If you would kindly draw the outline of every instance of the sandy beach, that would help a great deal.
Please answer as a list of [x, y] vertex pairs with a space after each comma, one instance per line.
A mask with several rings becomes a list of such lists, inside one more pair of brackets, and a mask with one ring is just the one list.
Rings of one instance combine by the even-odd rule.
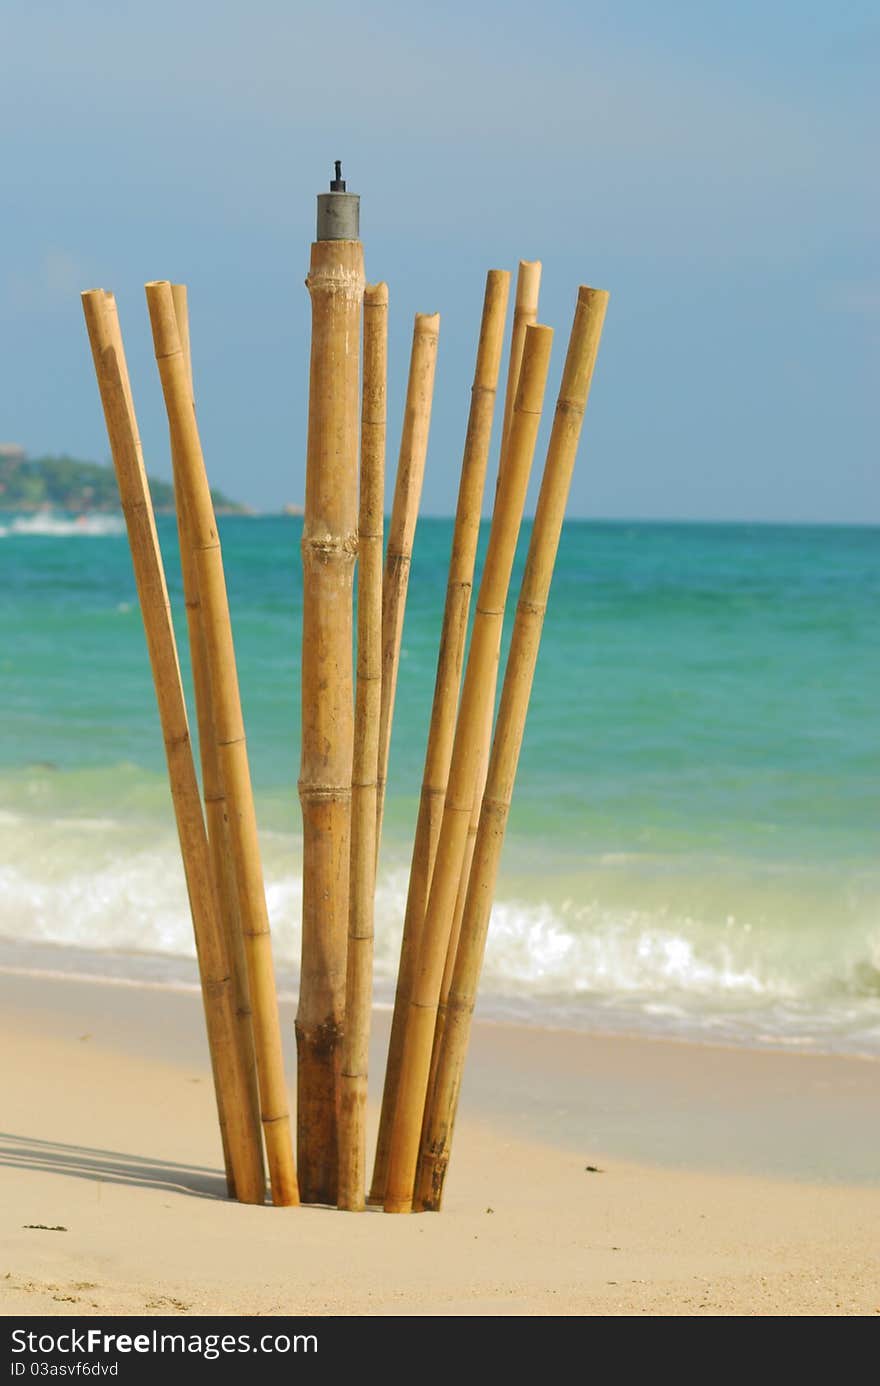
[[[3, 1082], [0, 1313], [12, 1314], [629, 1315], [843, 1315], [880, 1313], [880, 1203], [876, 1159], [880, 1135], [880, 1066], [877, 1062], [477, 1025], [443, 1214], [408, 1217], [247, 1207], [226, 1203], [198, 998], [187, 992], [7, 974], [0, 976], [5, 1072]], [[379, 1069], [388, 1014], [376, 1012], [374, 1072]], [[289, 1042], [293, 1021], [288, 1007], [282, 1021]]]

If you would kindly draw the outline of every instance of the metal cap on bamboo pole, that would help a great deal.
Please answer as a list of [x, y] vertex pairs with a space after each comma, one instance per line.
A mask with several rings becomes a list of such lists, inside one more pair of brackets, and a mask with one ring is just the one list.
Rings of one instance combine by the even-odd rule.
[[477, 988], [484, 954], [493, 898], [530, 697], [544, 617], [580, 435], [607, 308], [608, 293], [582, 285], [579, 293], [516, 613], [467, 894], [440, 1055], [437, 1063], [431, 1109], [425, 1113], [418, 1183], [422, 1207], [435, 1210], [440, 1206]]
[[302, 690], [302, 736], [299, 790], [303, 820], [303, 890], [300, 992], [296, 1023], [298, 1062], [297, 1143], [301, 1198], [307, 1202], [337, 1202], [339, 1077], [344, 1016], [348, 917], [351, 789], [353, 746], [353, 572], [357, 546], [357, 495], [360, 319], [364, 288], [363, 247], [358, 239], [332, 237], [313, 242], [307, 283], [312, 309], [305, 509], [301, 545], [303, 567]]
[[316, 240], [359, 240], [359, 226], [360, 196], [347, 191], [346, 182], [342, 178], [342, 161], [336, 160], [335, 165], [335, 177], [330, 184], [330, 191], [317, 196]]

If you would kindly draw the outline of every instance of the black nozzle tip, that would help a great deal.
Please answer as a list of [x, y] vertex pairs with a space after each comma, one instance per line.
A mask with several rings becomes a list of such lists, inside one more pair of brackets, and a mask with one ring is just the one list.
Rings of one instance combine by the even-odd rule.
[[335, 178], [330, 181], [330, 192], [346, 192], [346, 183], [342, 176], [342, 165], [340, 160], [336, 160], [334, 165], [335, 167]]

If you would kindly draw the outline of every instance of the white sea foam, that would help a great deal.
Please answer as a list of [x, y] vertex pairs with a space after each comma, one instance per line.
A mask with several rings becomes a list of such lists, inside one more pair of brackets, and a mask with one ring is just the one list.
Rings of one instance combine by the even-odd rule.
[[88, 537], [117, 536], [124, 533], [124, 522], [121, 516], [106, 514], [84, 514], [72, 518], [41, 511], [31, 515], [17, 517], [6, 526], [0, 526], [0, 537], [11, 535], [25, 535], [70, 537], [84, 536]]
[[[652, 904], [643, 907], [593, 898], [552, 900], [511, 898], [502, 880], [487, 946], [483, 987], [494, 1013], [571, 1025], [702, 1033], [710, 1036], [880, 1052], [880, 927], [876, 922], [837, 932], [781, 929], [731, 917], [723, 923]], [[52, 944], [99, 952], [192, 960], [194, 949], [184, 880], [174, 833], [142, 822], [95, 817], [43, 818], [4, 812], [0, 896], [0, 936], [33, 944]], [[301, 841], [293, 836], [267, 832], [263, 841], [268, 903], [276, 957], [282, 970], [293, 977], [300, 952]], [[393, 994], [406, 896], [406, 869], [399, 867], [382, 873], [377, 890], [375, 970], [380, 998]]]

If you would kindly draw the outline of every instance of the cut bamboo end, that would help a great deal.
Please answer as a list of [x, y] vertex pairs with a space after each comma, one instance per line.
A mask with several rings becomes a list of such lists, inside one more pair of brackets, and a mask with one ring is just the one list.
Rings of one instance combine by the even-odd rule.
[[190, 393], [194, 400], [193, 374], [189, 312], [188, 307], [188, 292], [186, 284], [171, 283], [171, 292], [175, 316], [181, 348], [185, 362]]
[[496, 393], [503, 346], [504, 323], [508, 304], [510, 284], [510, 272], [494, 269], [487, 272], [487, 276], [472, 392], [485, 391], [492, 395]]
[[504, 411], [501, 450], [502, 456], [506, 447], [519, 379], [525, 338], [526, 326], [537, 322], [542, 265], [540, 261], [520, 260], [518, 271]]
[[602, 291], [580, 288], [515, 618], [470, 876], [431, 1107], [424, 1115], [419, 1176], [419, 1193], [424, 1207], [437, 1208], [440, 1204], [470, 1030], [471, 1016], [484, 954], [490, 914], [538, 652], [542, 625], [581, 431], [609, 296]]
[[422, 926], [436, 855], [454, 733], [496, 393], [501, 360], [510, 277], [506, 271], [489, 270], [486, 280], [457, 505], [431, 716], [414, 844], [397, 982], [370, 1198], [372, 1204], [384, 1203], [393, 1125], [398, 1093], [407, 1012], [417, 962]]
[[290, 1135], [274, 972], [257, 829], [220, 542], [204, 464], [186, 362], [180, 340], [172, 288], [168, 281], [154, 281], [145, 288], [168, 422], [195, 559], [221, 777], [227, 798], [230, 839], [248, 973], [262, 1118], [273, 1203], [287, 1205], [297, 1203], [297, 1182]]

